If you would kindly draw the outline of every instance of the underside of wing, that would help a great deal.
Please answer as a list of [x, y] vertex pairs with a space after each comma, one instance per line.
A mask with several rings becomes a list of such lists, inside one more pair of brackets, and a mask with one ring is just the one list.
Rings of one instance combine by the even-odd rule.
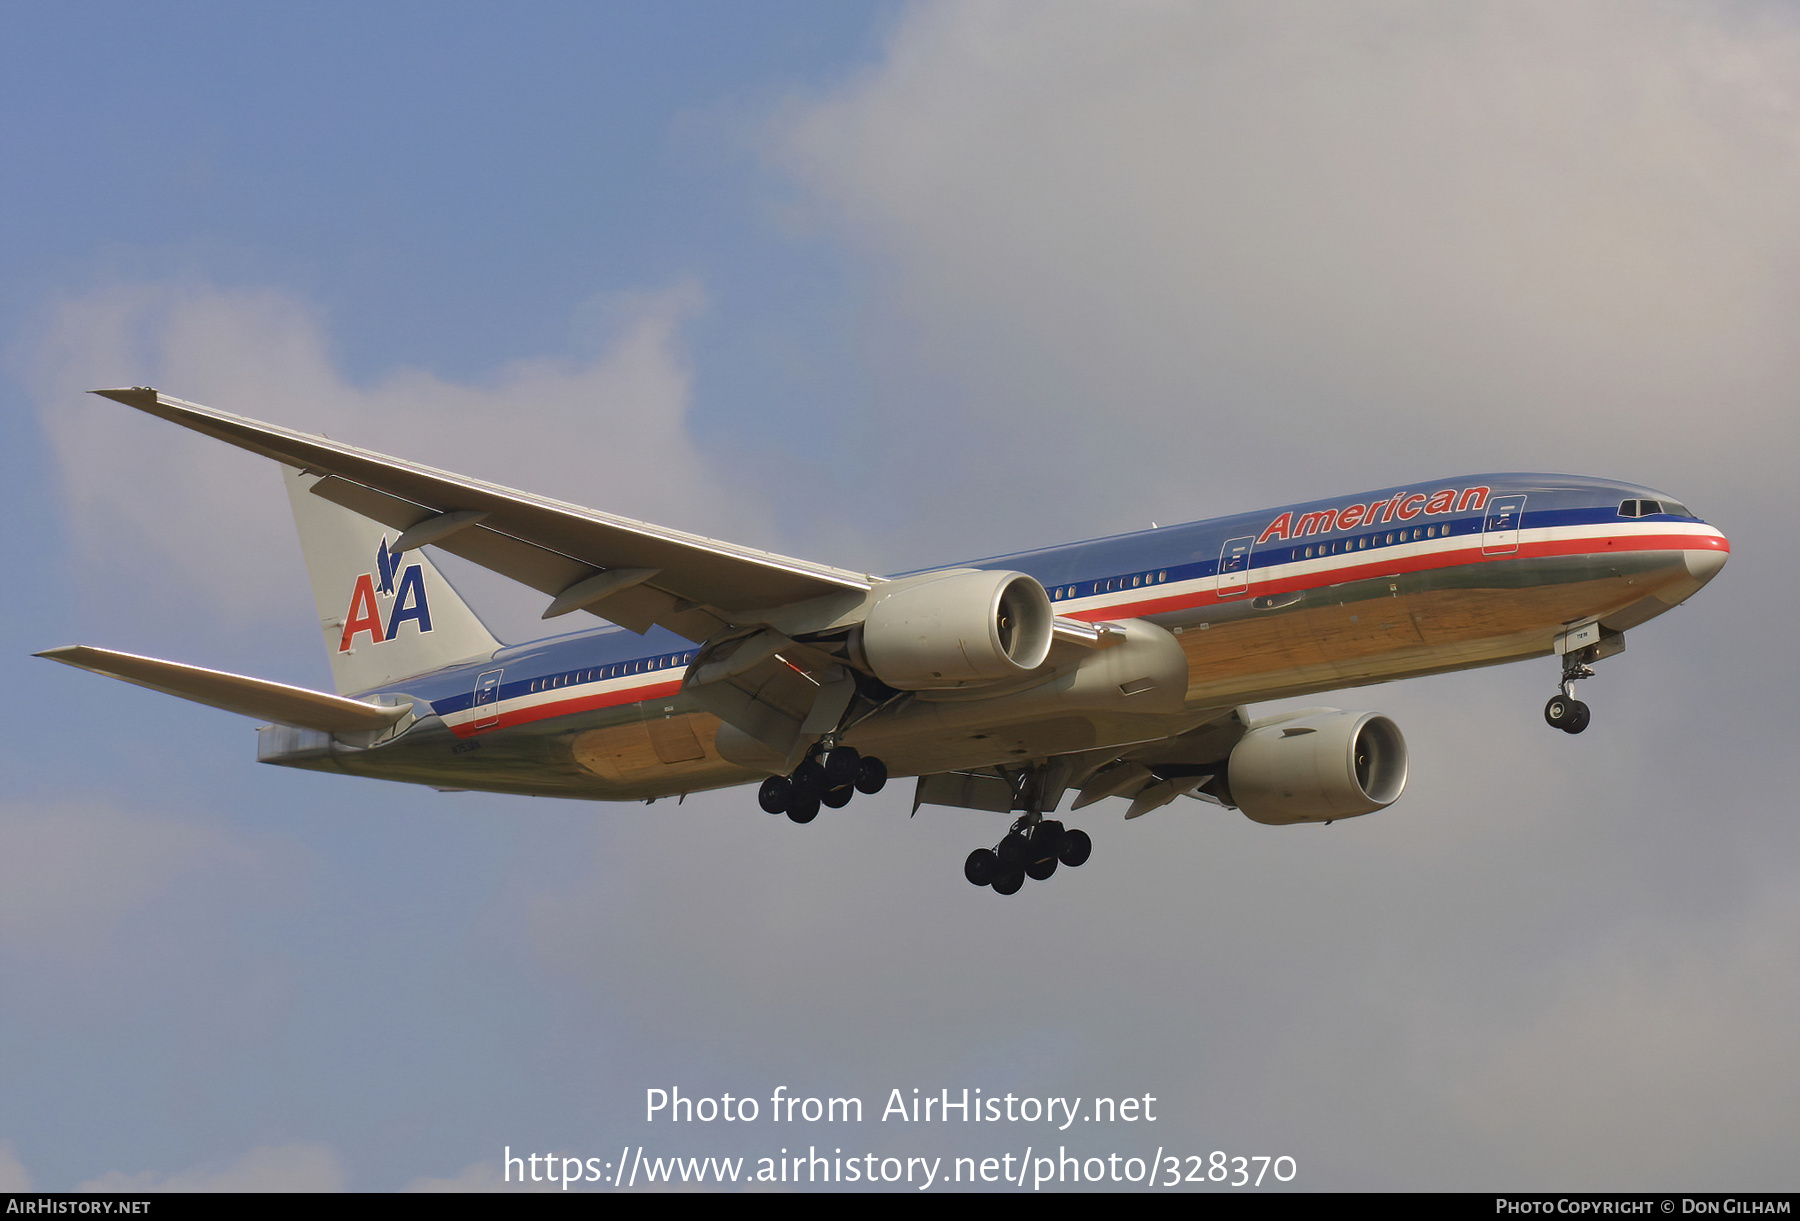
[[1078, 810], [1109, 797], [1126, 797], [1132, 804], [1125, 817], [1136, 818], [1186, 795], [1217, 803], [1230, 799], [1224, 784], [1226, 760], [1247, 729], [1244, 708], [1224, 708], [1205, 715], [1206, 719], [1181, 734], [1119, 750], [1090, 750], [1064, 755], [1042, 762], [920, 776], [913, 806], [932, 804], [1002, 812], [1028, 809], [1055, 810], [1067, 793], [1074, 792], [1070, 810]]
[[581, 609], [642, 633], [654, 624], [701, 642], [729, 624], [757, 621], [757, 611], [834, 595], [858, 602], [876, 583], [872, 577], [644, 523], [485, 482], [187, 402], [145, 387], [95, 392], [139, 410], [321, 477], [312, 492], [401, 532], [396, 550], [431, 544], [552, 596], [545, 618]]

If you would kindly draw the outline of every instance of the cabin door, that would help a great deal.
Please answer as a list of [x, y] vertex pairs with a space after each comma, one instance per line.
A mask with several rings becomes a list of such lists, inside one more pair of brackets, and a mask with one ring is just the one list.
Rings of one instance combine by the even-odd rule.
[[1225, 541], [1221, 553], [1218, 573], [1217, 596], [1221, 598], [1240, 596], [1249, 591], [1250, 563], [1254, 541], [1254, 535]]
[[1489, 555], [1510, 554], [1517, 550], [1520, 524], [1526, 499], [1525, 494], [1499, 498], [1490, 502], [1484, 524], [1483, 543], [1483, 553]]

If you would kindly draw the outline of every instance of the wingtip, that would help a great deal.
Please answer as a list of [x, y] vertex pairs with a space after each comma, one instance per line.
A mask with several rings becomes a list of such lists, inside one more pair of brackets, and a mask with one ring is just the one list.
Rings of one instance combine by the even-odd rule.
[[148, 409], [156, 404], [159, 392], [155, 388], [144, 386], [126, 388], [97, 389], [90, 392], [141, 410]]

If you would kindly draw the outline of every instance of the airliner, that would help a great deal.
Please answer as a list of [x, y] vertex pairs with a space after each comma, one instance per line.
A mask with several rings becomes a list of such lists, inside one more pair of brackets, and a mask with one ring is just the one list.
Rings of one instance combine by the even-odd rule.
[[[1378, 712], [1315, 708], [1253, 718], [1247, 705], [1517, 660], [1556, 657], [1561, 672], [1543, 715], [1551, 728], [1578, 735], [1592, 715], [1574, 687], [1625, 646], [1624, 634], [1686, 600], [1724, 567], [1729, 541], [1680, 502], [1654, 489], [1589, 477], [1521, 473], [1460, 476], [885, 577], [795, 559], [567, 504], [133, 387], [97, 394], [280, 463], [296, 518], [336, 692], [331, 693], [90, 646], [54, 648], [37, 655], [260, 720], [260, 762], [471, 791], [637, 802], [756, 783], [761, 810], [803, 824], [899, 777], [914, 778], [913, 812], [926, 803], [1010, 815], [999, 841], [967, 856], [964, 877], [1004, 895], [1089, 859], [1092, 837], [1050, 815], [1121, 797], [1132, 820], [1187, 797], [1234, 809], [1260, 824], [1330, 823], [1386, 809], [1402, 794], [1409, 764], [1400, 727]], [[427, 556], [426, 546], [462, 557], [547, 595], [546, 620], [581, 612], [595, 625], [519, 646], [498, 641]]]

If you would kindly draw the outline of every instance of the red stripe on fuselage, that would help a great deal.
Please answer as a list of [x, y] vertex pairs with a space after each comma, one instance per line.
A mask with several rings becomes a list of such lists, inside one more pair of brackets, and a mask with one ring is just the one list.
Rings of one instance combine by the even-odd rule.
[[497, 720], [484, 722], [478, 726], [473, 720], [449, 726], [457, 737], [471, 737], [498, 729], [563, 716], [673, 696], [679, 693], [681, 685], [680, 678], [671, 681], [628, 690], [586, 695], [572, 695], [564, 699], [554, 699], [502, 713]]
[[[1731, 550], [1724, 536], [1672, 534], [1556, 539], [1519, 544], [1515, 550], [1493, 555], [1483, 553], [1480, 535], [1467, 536], [1470, 545], [1413, 556], [1392, 555], [1399, 545], [1381, 549], [1389, 554], [1380, 560], [1358, 553], [1356, 562], [1317, 570], [1301, 575], [1259, 580], [1252, 568], [1249, 592], [1220, 597], [1215, 590], [1134, 601], [1065, 613], [1067, 618], [1088, 621], [1140, 617], [1206, 605], [1240, 602], [1251, 598], [1462, 565], [1501, 563], [1520, 559], [1630, 551]], [[1292, 559], [1286, 563], [1318, 562]], [[1420, 545], [1429, 545], [1429, 540], [1419, 540]]]

